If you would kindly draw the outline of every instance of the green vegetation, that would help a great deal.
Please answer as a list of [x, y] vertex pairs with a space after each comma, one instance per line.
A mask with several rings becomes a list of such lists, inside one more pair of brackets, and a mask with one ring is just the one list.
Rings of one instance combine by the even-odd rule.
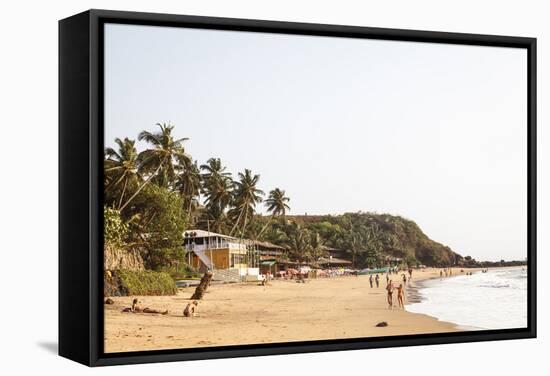
[[390, 259], [400, 259], [403, 264], [414, 266], [421, 264], [432, 266], [441, 266], [458, 265], [462, 257], [447, 247], [428, 238], [413, 221], [397, 216], [386, 214], [364, 213], [359, 212], [333, 216], [293, 216], [273, 223], [269, 225], [262, 239], [278, 244], [287, 245], [291, 256], [307, 260], [316, 259], [320, 257], [318, 244], [347, 251], [355, 267], [361, 268], [368, 267], [377, 267], [387, 265]]
[[[104, 173], [105, 199], [105, 240], [127, 248], [139, 249], [148, 270], [166, 271], [175, 277], [196, 275], [196, 271], [184, 267], [183, 233], [185, 229], [197, 228], [250, 239], [266, 241], [285, 247], [287, 259], [314, 262], [327, 255], [327, 246], [345, 250], [356, 268], [384, 266], [392, 259], [398, 258], [408, 265], [423, 264], [433, 266], [458, 265], [465, 260], [449, 248], [429, 239], [414, 222], [397, 216], [371, 213], [348, 213], [336, 216], [288, 216], [290, 200], [283, 189], [274, 188], [266, 195], [260, 186], [260, 175], [246, 168], [234, 178], [227, 170], [220, 158], [210, 158], [202, 165], [185, 152], [184, 144], [189, 138], [176, 139], [173, 135], [173, 125], [157, 124], [158, 132], [141, 131], [137, 136], [138, 140], [146, 142], [147, 148], [141, 151], [136, 150], [135, 141], [127, 138], [114, 140], [118, 148], [106, 148], [105, 153]], [[258, 215], [257, 207], [264, 204], [268, 215]], [[134, 286], [139, 284], [129, 276], [125, 279]]]
[[184, 258], [183, 241], [183, 235], [186, 225], [186, 216], [183, 208], [184, 202], [177, 192], [171, 192], [164, 188], [151, 184], [142, 190], [122, 214], [123, 219], [128, 221], [129, 233], [127, 240], [131, 243], [140, 244], [144, 250], [143, 255], [147, 268], [157, 270], [175, 263]]
[[[147, 143], [149, 147], [139, 153], [133, 139], [115, 139], [117, 148], [106, 148], [104, 166], [105, 207], [106, 232], [106, 243], [115, 242], [129, 248], [140, 249], [147, 268], [156, 271], [170, 270], [172, 275], [182, 275], [177, 270], [185, 255], [183, 247], [183, 233], [186, 228], [201, 228], [242, 237], [254, 230], [254, 239], [258, 239], [268, 223], [260, 226], [256, 218], [256, 208], [263, 200], [264, 192], [258, 188], [260, 176], [247, 169], [239, 173], [235, 181], [219, 158], [210, 158], [206, 163], [201, 165], [185, 152], [184, 145], [188, 138], [174, 139], [173, 134], [174, 127], [168, 124], [157, 124], [159, 132], [141, 131], [137, 138]], [[272, 190], [266, 203], [272, 219], [283, 214], [289, 209], [284, 191], [277, 188]]]
[[167, 273], [151, 271], [150, 270], [144, 271], [117, 270], [109, 273], [106, 277], [105, 296], [155, 295], [172, 295], [177, 292], [177, 288], [173, 279]]
[[189, 265], [185, 262], [182, 261], [177, 264], [162, 268], [162, 271], [170, 275], [174, 280], [187, 279], [196, 279], [201, 277], [203, 275], [198, 270]]
[[104, 207], [104, 238], [106, 242], [115, 245], [121, 245], [124, 241], [128, 233], [128, 225], [122, 221], [119, 211], [115, 209]]

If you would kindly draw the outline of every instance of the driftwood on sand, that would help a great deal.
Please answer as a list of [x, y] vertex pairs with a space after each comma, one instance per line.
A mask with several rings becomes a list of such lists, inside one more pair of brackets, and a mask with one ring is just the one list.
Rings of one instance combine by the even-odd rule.
[[213, 275], [211, 271], [207, 271], [202, 277], [200, 282], [191, 298], [193, 300], [201, 300], [203, 296], [211, 282]]

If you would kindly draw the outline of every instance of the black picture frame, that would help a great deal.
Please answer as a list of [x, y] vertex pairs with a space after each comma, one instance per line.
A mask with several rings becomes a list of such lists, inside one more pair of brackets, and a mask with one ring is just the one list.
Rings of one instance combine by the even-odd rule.
[[[204, 359], [392, 347], [529, 338], [536, 338], [536, 38], [408, 30], [286, 22], [97, 10], [89, 10], [59, 22], [59, 355], [89, 366]], [[103, 24], [116, 23], [210, 29], [375, 39], [486, 46], [496, 46], [526, 49], [528, 57], [527, 101], [528, 177], [528, 326], [524, 329], [495, 330], [353, 339], [330, 340], [188, 349], [161, 350], [104, 354], [103, 347], [102, 211], [101, 207], [103, 190], [102, 181], [103, 139]]]

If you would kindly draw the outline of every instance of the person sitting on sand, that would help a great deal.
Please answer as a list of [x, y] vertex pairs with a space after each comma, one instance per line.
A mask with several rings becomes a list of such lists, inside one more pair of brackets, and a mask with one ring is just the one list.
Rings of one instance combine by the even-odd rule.
[[395, 286], [394, 288], [393, 282], [394, 281], [390, 280], [386, 288], [387, 292], [387, 299], [390, 310], [393, 306], [393, 293]]
[[369, 277], [370, 288], [373, 288], [373, 276], [372, 273]]
[[404, 309], [404, 288], [403, 284], [400, 284], [398, 288], [397, 286], [397, 293], [398, 303], [400, 308]]
[[137, 305], [139, 301], [138, 300], [137, 298], [134, 298], [131, 307], [127, 307], [122, 310], [122, 312], [143, 313], [160, 314], [164, 315], [168, 314], [168, 310], [162, 311], [145, 307], [147, 308], [142, 308]]
[[197, 313], [198, 305], [198, 301], [194, 300], [193, 302], [188, 303], [186, 307], [183, 312], [184, 317], [194, 317], [198, 316], [198, 311]]
[[380, 278], [378, 273], [375, 278], [376, 286], [378, 289], [379, 285]]

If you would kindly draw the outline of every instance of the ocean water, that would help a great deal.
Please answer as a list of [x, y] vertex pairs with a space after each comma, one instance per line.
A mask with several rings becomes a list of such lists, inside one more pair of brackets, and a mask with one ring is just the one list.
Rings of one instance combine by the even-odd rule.
[[490, 270], [486, 273], [477, 272], [470, 276], [462, 275], [441, 279], [434, 279], [418, 283], [420, 302], [405, 306], [408, 311], [430, 315], [440, 320], [454, 323], [472, 330], [522, 328], [527, 327], [527, 270], [518, 269]]

